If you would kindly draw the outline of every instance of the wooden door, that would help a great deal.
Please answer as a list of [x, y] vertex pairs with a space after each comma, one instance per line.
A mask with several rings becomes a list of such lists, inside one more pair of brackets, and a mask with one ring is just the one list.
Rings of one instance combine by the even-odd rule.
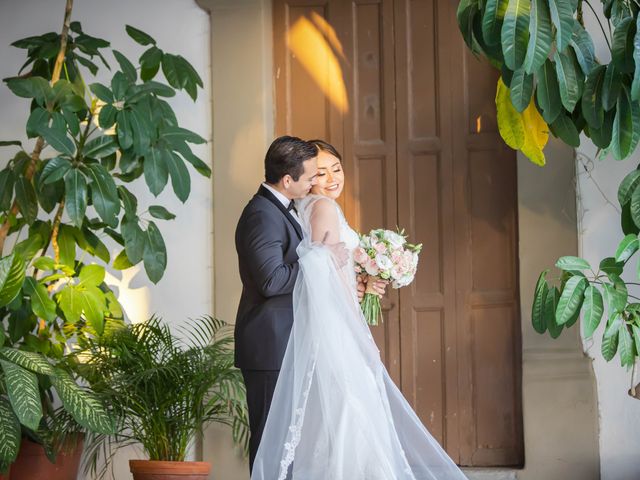
[[[363, 232], [371, 228], [403, 226], [412, 239], [425, 244], [415, 284], [399, 291], [391, 291], [383, 303], [385, 322], [372, 330], [388, 370], [429, 430], [458, 464], [473, 466], [502, 466], [523, 464], [521, 405], [521, 353], [517, 260], [516, 154], [504, 146], [497, 133], [494, 103], [496, 72], [467, 53], [454, 20], [457, 3], [449, 0], [274, 0], [274, 47], [276, 90], [276, 133], [325, 138], [343, 152], [347, 182], [342, 202], [349, 221]], [[313, 55], [322, 65], [309, 70], [308, 59], [300, 58], [306, 48], [313, 51], [324, 48], [327, 52]], [[300, 23], [319, 31], [306, 37], [298, 35]], [[346, 105], [340, 103], [336, 90], [346, 90]], [[336, 79], [335, 60], [341, 65]]]

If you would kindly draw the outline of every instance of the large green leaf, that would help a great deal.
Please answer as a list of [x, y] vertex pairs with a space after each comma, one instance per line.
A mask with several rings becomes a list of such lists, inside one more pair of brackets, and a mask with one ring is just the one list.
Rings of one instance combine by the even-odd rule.
[[601, 128], [604, 118], [604, 109], [602, 105], [602, 91], [606, 70], [605, 66], [599, 65], [593, 69], [586, 79], [584, 90], [581, 101], [582, 113], [590, 127]]
[[626, 86], [623, 86], [618, 97], [616, 112], [613, 125], [611, 151], [615, 159], [620, 160], [627, 158], [635, 149], [640, 139], [640, 105], [636, 102], [631, 100], [630, 93]]
[[133, 148], [136, 153], [140, 155], [146, 155], [149, 149], [150, 141], [151, 129], [144, 117], [137, 109], [133, 109], [129, 118], [133, 139]]
[[30, 224], [34, 222], [37, 216], [38, 210], [38, 203], [36, 193], [32, 183], [25, 176], [19, 176], [16, 181], [14, 187], [17, 203], [20, 212], [28, 224]]
[[529, 38], [530, 8], [531, 8], [530, 0], [509, 0], [508, 6], [505, 14], [501, 32], [501, 41], [503, 48], [504, 59], [507, 66], [514, 72], [521, 67], [524, 61], [526, 55]]
[[557, 50], [563, 52], [570, 42], [574, 24], [572, 2], [565, 0], [549, 0], [549, 5], [552, 22], [556, 29], [556, 38]]
[[155, 45], [156, 41], [150, 36], [144, 32], [129, 25], [126, 25], [126, 31], [129, 36], [138, 43], [143, 46], [151, 44]]
[[552, 40], [552, 32], [549, 8], [547, 0], [531, 0], [531, 19], [529, 25], [529, 39], [528, 46], [523, 66], [527, 73], [531, 74], [539, 70], [546, 60], [551, 50]]
[[18, 77], [10, 78], [4, 80], [11, 91], [16, 95], [23, 98], [34, 98], [40, 105], [44, 105], [44, 100], [51, 95], [51, 88], [49, 82], [44, 78], [40, 76], [30, 76], [32, 77], [22, 78]]
[[631, 90], [631, 95], [633, 100], [640, 100], [640, 27], [640, 16], [638, 16], [636, 26], [636, 33], [634, 38], [633, 47], [633, 57], [635, 66], [633, 80]]
[[139, 227], [137, 217], [133, 219], [125, 218], [122, 223], [121, 229], [125, 242], [126, 255], [132, 264], [136, 264], [142, 260], [145, 246], [145, 235], [141, 228]]
[[595, 286], [590, 285], [585, 289], [584, 302], [582, 307], [583, 315], [583, 333], [585, 338], [591, 338], [593, 334], [600, 322], [604, 311], [603, 300], [601, 293]]
[[549, 289], [545, 277], [549, 270], [545, 270], [540, 275], [537, 282], [534, 295], [534, 300], [532, 306], [532, 323], [535, 330], [542, 335], [547, 329], [545, 320], [544, 311], [547, 296]]
[[46, 184], [50, 184], [61, 180], [72, 166], [71, 162], [67, 159], [62, 157], [55, 157], [46, 162], [39, 179], [40, 182]]
[[0, 349], [0, 358], [3, 358], [28, 370], [47, 376], [54, 375], [54, 369], [44, 356], [34, 352], [26, 351], [8, 347], [5, 347]]
[[623, 367], [625, 366], [630, 367], [635, 363], [635, 359], [634, 342], [629, 329], [624, 321], [619, 328], [619, 348], [621, 363]]
[[99, 83], [94, 83], [88, 86], [90, 89], [97, 97], [108, 105], [113, 104], [114, 100], [113, 94], [109, 88]]
[[134, 66], [123, 54], [118, 51], [114, 49], [112, 50], [113, 54], [121, 68], [121, 71], [125, 74], [127, 78], [130, 82], [135, 83], [137, 79], [137, 74], [136, 70]]
[[83, 174], [78, 167], [69, 170], [65, 176], [65, 208], [73, 224], [79, 227], [82, 225], [85, 215], [88, 200], [87, 187], [87, 183]]
[[60, 263], [68, 266], [72, 268], [74, 267], [76, 255], [76, 242], [73, 233], [72, 228], [66, 225], [61, 225], [59, 230], [58, 241], [60, 249]]
[[581, 96], [584, 82], [584, 77], [573, 52], [574, 51], [567, 51], [567, 54], [555, 52], [554, 57], [556, 70], [559, 86], [561, 101], [567, 111], [572, 112]]
[[118, 113], [117, 118], [117, 134], [119, 143], [122, 150], [127, 150], [133, 146], [133, 133], [131, 125], [131, 120], [132, 115], [131, 111], [127, 110], [123, 110]]
[[8, 256], [0, 259], [0, 307], [7, 305], [17, 296], [21, 289], [25, 278], [25, 267], [23, 258], [15, 252]]
[[542, 115], [546, 123], [550, 124], [554, 122], [562, 110], [558, 81], [553, 64], [548, 58], [543, 65], [538, 71], [536, 76], [537, 82], [536, 96], [538, 103], [542, 109]]
[[570, 44], [574, 51], [581, 68], [585, 76], [589, 74], [598, 64], [595, 55], [594, 45], [590, 35], [578, 21], [574, 19], [574, 26]]
[[143, 258], [145, 270], [149, 278], [153, 283], [157, 283], [162, 277], [166, 268], [167, 261], [167, 257], [165, 244], [161, 234], [154, 222], [150, 221], [145, 235], [145, 240]]
[[40, 134], [50, 146], [59, 152], [72, 156], [75, 154], [75, 147], [71, 139], [67, 136], [65, 132], [49, 127], [42, 127], [39, 132]]
[[106, 301], [104, 297], [104, 293], [96, 287], [89, 286], [80, 291], [81, 302], [83, 310], [83, 313], [87, 321], [100, 336], [103, 332], [104, 328], [104, 312], [106, 309]]
[[168, 180], [169, 172], [167, 162], [167, 156], [162, 155], [162, 151], [154, 147], [153, 146], [145, 157], [144, 164], [144, 175], [146, 183], [151, 193], [157, 196], [162, 192]]
[[66, 321], [71, 324], [75, 323], [79, 320], [83, 310], [82, 295], [74, 285], [66, 285], [56, 296], [59, 305], [65, 316]]
[[555, 265], [559, 268], [566, 271], [575, 271], [590, 270], [591, 268], [590, 264], [585, 260], [579, 257], [573, 256], [564, 256], [559, 258]]
[[149, 213], [155, 218], [166, 220], [172, 220], [176, 218], [176, 216], [170, 212], [164, 207], [159, 205], [154, 205], [149, 207]]
[[40, 132], [43, 128], [47, 127], [50, 119], [50, 113], [45, 109], [41, 107], [36, 107], [30, 114], [27, 121], [26, 126], [26, 132], [28, 138], [34, 138], [39, 136]]
[[97, 287], [104, 281], [105, 275], [105, 269], [103, 266], [92, 264], [88, 265], [85, 265], [80, 272], [79, 277], [79, 286], [90, 286]]
[[609, 276], [617, 276], [621, 275], [624, 267], [624, 264], [620, 262], [616, 262], [616, 260], [612, 257], [609, 257], [602, 259], [599, 265], [599, 270]]
[[120, 202], [118, 196], [117, 188], [112, 176], [109, 173], [101, 164], [90, 164], [86, 172], [91, 181], [91, 196], [94, 208], [104, 223], [112, 227], [117, 226], [118, 222], [117, 216], [120, 211]]
[[516, 110], [521, 113], [527, 108], [531, 100], [531, 96], [533, 91], [533, 75], [526, 73], [524, 67], [515, 71], [512, 78], [510, 90], [511, 101]]
[[56, 369], [56, 376], [52, 378], [52, 383], [58, 394], [65, 408], [79, 424], [93, 432], [99, 433], [110, 434], [115, 433], [114, 422], [100, 401], [93, 395], [89, 392], [80, 388], [70, 376], [64, 370]]
[[571, 118], [562, 113], [557, 116], [555, 121], [549, 125], [552, 133], [563, 141], [568, 145], [575, 147], [580, 146], [580, 137], [577, 129]]
[[618, 347], [619, 332], [620, 324], [623, 323], [620, 315], [616, 315], [610, 325], [608, 325], [603, 336], [601, 347], [601, 352], [605, 361], [610, 361], [616, 354]]
[[564, 325], [569, 321], [580, 308], [584, 299], [584, 294], [585, 290], [588, 285], [588, 281], [583, 276], [572, 276], [566, 283], [562, 292], [556, 311], [556, 320], [559, 325]]
[[11, 406], [5, 398], [0, 397], [0, 462], [7, 464], [11, 464], [17, 457], [21, 440], [21, 429], [19, 421], [15, 415]]
[[632, 195], [640, 183], [640, 170], [635, 169], [628, 174], [627, 174], [623, 180], [620, 184], [618, 190], [618, 199], [621, 206], [624, 205], [631, 200]]
[[640, 247], [640, 241], [636, 234], [630, 234], [625, 236], [623, 240], [620, 243], [616, 251], [615, 258], [616, 262], [626, 262]]
[[557, 287], [553, 287], [547, 294], [544, 311], [545, 324], [552, 338], [558, 338], [564, 327], [564, 325], [558, 325], [556, 318], [556, 312], [560, 297], [560, 293]]
[[33, 430], [37, 429], [43, 414], [38, 385], [37, 375], [13, 363], [0, 359], [0, 365], [4, 373], [4, 381], [9, 399], [14, 412], [21, 423], [27, 427]]
[[599, 149], [607, 149], [611, 143], [613, 131], [613, 124], [615, 116], [615, 111], [613, 110], [605, 112], [602, 126], [599, 128], [588, 127], [588, 134], [592, 141]]
[[608, 313], [611, 318], [616, 314], [623, 311], [627, 303], [628, 295], [625, 283], [619, 280], [616, 280], [613, 285], [604, 282], [604, 293], [608, 308]]
[[86, 143], [82, 152], [85, 157], [99, 159], [112, 154], [117, 151], [118, 145], [113, 135], [104, 135], [95, 138]]
[[635, 25], [633, 17], [628, 17], [619, 24], [614, 30], [612, 44], [612, 61], [615, 65], [617, 70], [624, 73], [632, 73], [634, 70], [634, 49]]
[[634, 324], [633, 323], [632, 328], [632, 329], [634, 341], [636, 352], [640, 352], [640, 328], [638, 325]]
[[7, 168], [0, 172], [0, 212], [5, 212], [9, 210], [13, 196], [15, 177], [11, 169]]
[[186, 161], [192, 164], [192, 165], [200, 174], [205, 176], [209, 178], [211, 175], [211, 168], [203, 162], [203, 161], [193, 154], [191, 150], [187, 144], [183, 142], [183, 143], [174, 147], [175, 150], [179, 152]]
[[191, 188], [189, 173], [181, 157], [174, 153], [164, 150], [164, 156], [171, 180], [173, 189], [177, 197], [184, 203], [189, 196]]
[[50, 322], [56, 318], [56, 306], [54, 301], [49, 296], [46, 287], [38, 282], [32, 277], [26, 277], [24, 284], [24, 291], [30, 296], [32, 309], [36, 316]]
[[602, 89], [602, 95], [603, 107], [608, 111], [612, 109], [616, 104], [622, 85], [622, 76], [613, 63], [609, 63], [606, 68], [605, 78]]

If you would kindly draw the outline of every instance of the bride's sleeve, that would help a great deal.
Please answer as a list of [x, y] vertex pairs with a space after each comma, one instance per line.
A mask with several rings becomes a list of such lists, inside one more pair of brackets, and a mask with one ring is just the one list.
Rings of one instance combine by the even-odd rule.
[[336, 245], [340, 243], [340, 232], [338, 214], [337, 210], [334, 204], [328, 200], [321, 199], [314, 202], [312, 206], [309, 219], [311, 238], [311, 242], [317, 244], [330, 245]]

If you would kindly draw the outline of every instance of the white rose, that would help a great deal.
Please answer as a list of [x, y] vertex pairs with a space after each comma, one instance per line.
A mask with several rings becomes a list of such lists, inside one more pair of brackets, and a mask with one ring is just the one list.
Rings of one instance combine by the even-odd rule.
[[391, 260], [388, 256], [382, 254], [378, 254], [375, 258], [376, 263], [381, 270], [389, 270], [394, 266], [392, 261]]
[[392, 231], [387, 230], [385, 233], [384, 238], [390, 243], [392, 247], [396, 248], [400, 248], [401, 247], [405, 244], [405, 240], [403, 236], [396, 233]]

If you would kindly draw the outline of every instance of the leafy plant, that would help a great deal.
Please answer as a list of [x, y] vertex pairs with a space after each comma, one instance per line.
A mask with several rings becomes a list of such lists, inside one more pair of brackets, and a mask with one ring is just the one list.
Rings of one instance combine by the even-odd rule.
[[523, 152], [534, 164], [545, 165], [543, 150], [550, 132], [567, 144], [576, 147], [580, 145], [580, 133], [584, 133], [605, 155], [609, 153], [619, 160], [629, 157], [637, 147], [640, 136], [640, 70], [636, 67], [640, 58], [640, 30], [637, 25], [640, 2], [624, 0], [602, 0], [603, 13], [609, 25], [607, 29], [598, 21], [613, 58], [606, 66], [596, 58], [592, 39], [582, 20], [584, 6], [597, 13], [590, 0], [461, 0], [456, 14], [460, 30], [468, 47], [477, 55], [485, 56], [501, 73], [496, 98], [500, 134], [508, 145]]
[[[545, 165], [543, 150], [550, 132], [570, 146], [579, 147], [582, 132], [601, 150], [600, 159], [611, 153], [616, 160], [628, 158], [636, 149], [640, 136], [640, 3], [636, 0], [602, 0], [602, 6], [608, 29], [602, 24], [591, 2], [587, 0], [461, 0], [458, 10], [458, 23], [466, 43], [475, 54], [486, 57], [501, 73], [497, 88], [496, 103], [500, 134], [508, 145], [523, 152], [530, 160], [539, 165]], [[555, 265], [563, 271], [556, 285], [550, 285], [546, 277], [548, 271], [542, 272], [537, 283], [532, 310], [533, 328], [541, 334], [548, 332], [554, 338], [576, 323], [582, 312], [582, 334], [590, 339], [603, 318], [607, 318], [602, 340], [602, 356], [609, 362], [618, 352], [623, 368], [635, 366], [640, 350], [640, 303], [633, 302], [639, 299], [628, 293], [629, 287], [638, 283], [621, 280], [623, 270], [640, 245], [640, 172], [636, 168], [619, 185], [618, 198], [621, 208], [621, 227], [624, 235], [614, 256], [603, 259], [596, 270], [585, 260], [577, 257], [561, 257]], [[592, 39], [582, 20], [584, 5], [594, 13], [611, 53], [611, 63], [604, 65], [596, 58]], [[640, 280], [640, 267], [635, 274]]]
[[90, 441], [88, 466], [95, 473], [100, 454], [110, 459], [117, 449], [133, 444], [140, 443], [151, 460], [184, 461], [189, 442], [211, 421], [232, 425], [235, 439], [246, 444], [248, 438], [244, 386], [240, 372], [234, 367], [233, 340], [224, 322], [206, 316], [191, 323], [183, 341], [173, 335], [169, 327], [156, 318], [140, 324], [131, 325], [99, 338], [83, 341], [83, 347], [77, 354], [80, 363], [79, 369], [97, 394], [113, 408], [117, 426], [115, 435], [97, 435]]
[[[79, 339], [97, 337], [124, 324], [124, 314], [114, 294], [104, 280], [106, 266], [121, 270], [142, 263], [150, 280], [156, 283], [163, 277], [167, 261], [165, 243], [154, 219], [170, 220], [176, 216], [159, 204], [142, 213], [128, 185], [142, 176], [151, 194], [158, 196], [170, 181], [175, 195], [184, 203], [190, 194], [189, 162], [198, 173], [209, 177], [211, 169], [193, 153], [189, 145], [205, 143], [204, 138], [180, 126], [167, 99], [183, 89], [194, 101], [203, 81], [185, 58], [162, 50], [150, 35], [127, 25], [127, 35], [145, 48], [136, 65], [116, 49], [111, 51], [117, 69], [111, 70], [108, 41], [87, 35], [79, 22], [71, 22], [72, 0], [68, 0], [61, 34], [53, 32], [21, 39], [11, 45], [26, 51], [26, 61], [16, 76], [3, 80], [12, 93], [29, 101], [29, 116], [25, 126], [26, 140], [1, 140], [0, 147], [14, 151], [0, 172], [0, 347], [29, 354], [40, 354], [40, 365], [48, 364], [54, 373], [4, 361], [0, 392], [1, 422], [12, 430], [2, 430], [0, 436], [15, 432], [16, 417], [30, 436], [44, 440], [48, 435], [34, 431], [55, 424], [55, 415], [47, 400], [56, 391], [74, 422], [93, 431], [109, 433], [107, 428], [88, 421], [73, 403], [87, 398], [69, 376], [62, 375], [62, 365], [73, 368], [64, 355]], [[85, 76], [99, 73], [98, 61], [111, 72], [109, 83], [85, 83]], [[123, 247], [114, 260], [104, 240], [108, 237]], [[15, 451], [2, 441], [0, 462], [10, 461]], [[30, 403], [17, 402], [16, 388], [29, 394]], [[12, 238], [13, 246], [5, 256], [6, 239]], [[167, 83], [156, 79], [161, 68]], [[40, 393], [36, 396], [32, 387], [37, 384]], [[29, 154], [25, 145], [34, 142]]]
[[20, 446], [23, 428], [29, 433], [32, 438], [41, 439], [47, 435], [47, 427], [43, 409], [53, 410], [52, 399], [43, 393], [53, 387], [58, 395], [66, 411], [75, 424], [92, 431], [107, 434], [114, 433], [114, 421], [101, 402], [90, 392], [78, 386], [69, 372], [65, 369], [53, 365], [40, 354], [6, 347], [1, 347], [0, 355], [0, 472], [4, 471], [16, 459]]

